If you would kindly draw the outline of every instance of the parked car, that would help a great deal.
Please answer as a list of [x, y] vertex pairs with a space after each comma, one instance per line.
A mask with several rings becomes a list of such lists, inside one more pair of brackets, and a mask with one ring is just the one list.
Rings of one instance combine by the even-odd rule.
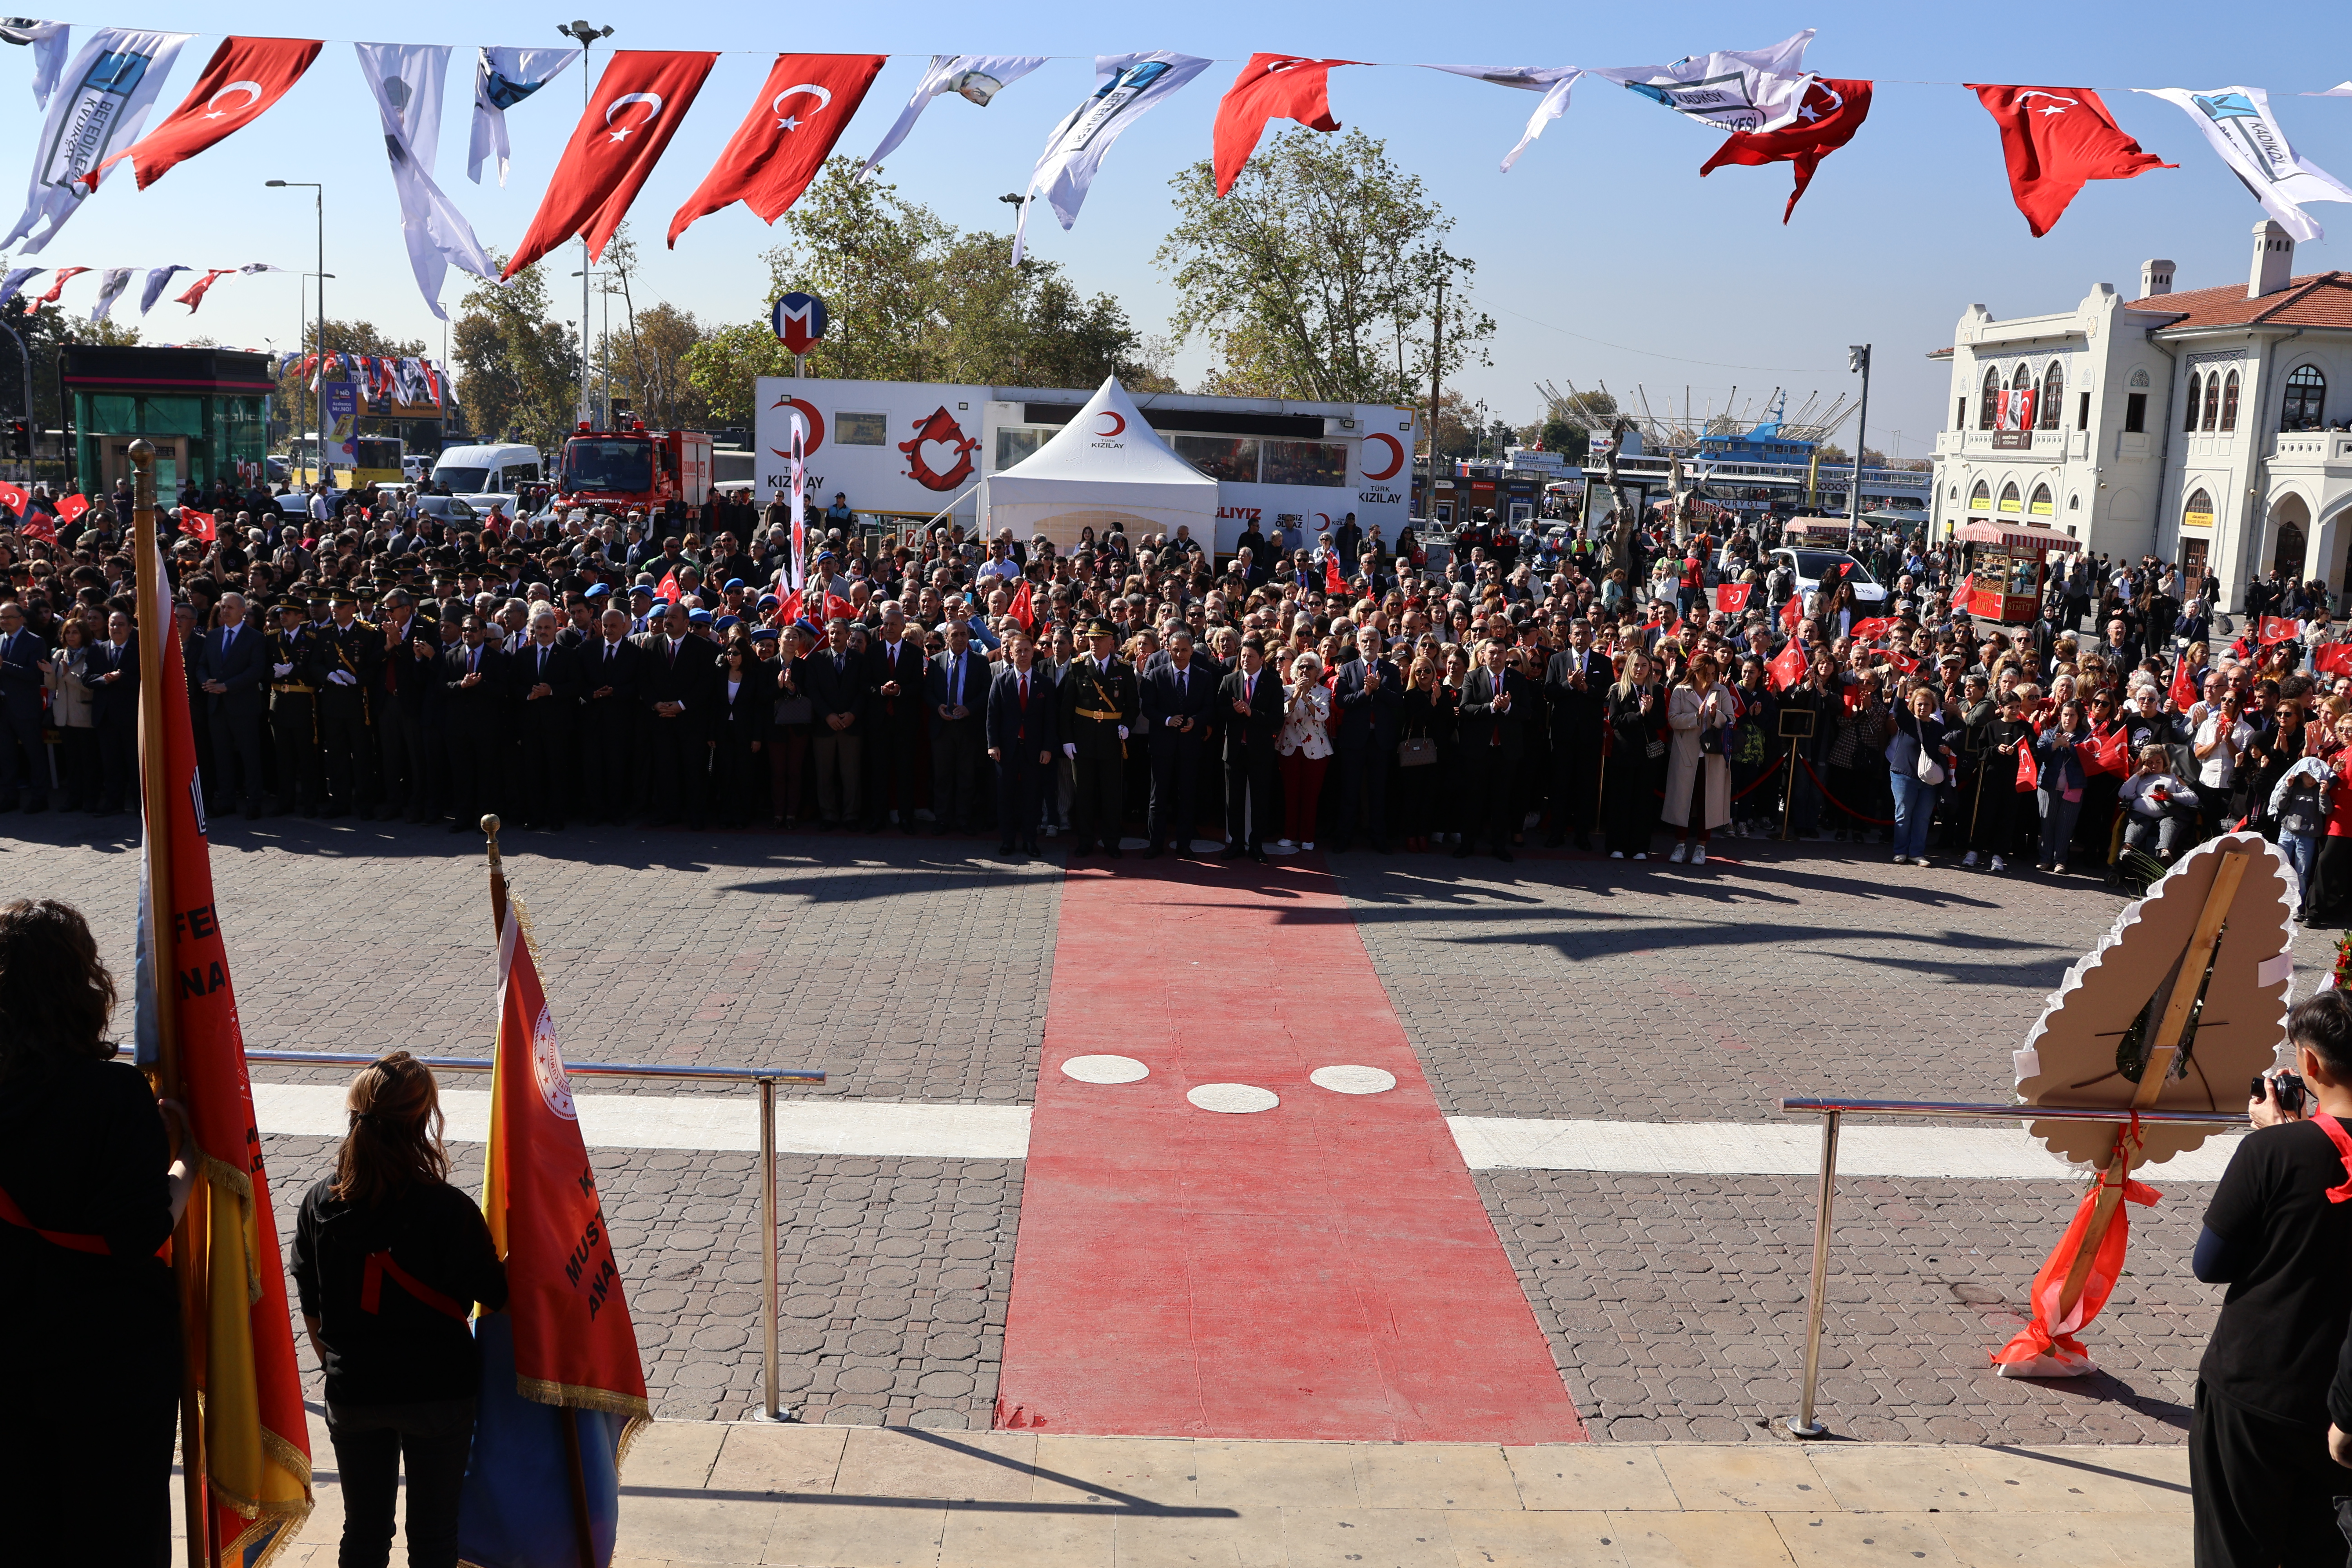
[[1848, 569], [1858, 603], [1866, 606], [1884, 603], [1888, 594], [1861, 562], [1844, 551], [1801, 546], [1777, 548], [1771, 552], [1772, 560], [1790, 568], [1795, 576], [1799, 595], [1815, 592], [1823, 574], [1841, 565]]

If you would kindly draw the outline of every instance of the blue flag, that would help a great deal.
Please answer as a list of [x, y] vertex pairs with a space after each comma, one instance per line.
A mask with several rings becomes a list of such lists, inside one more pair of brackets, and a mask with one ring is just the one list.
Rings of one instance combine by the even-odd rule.
[[458, 1556], [477, 1568], [580, 1568], [570, 1477], [561, 1423], [570, 1419], [577, 1426], [594, 1564], [607, 1568], [612, 1560], [617, 1522], [619, 1456], [626, 1418], [599, 1411], [557, 1407], [527, 1399], [518, 1392], [511, 1318], [502, 1311], [474, 1320], [482, 1362], [482, 1378], [474, 1438], [461, 1503]]

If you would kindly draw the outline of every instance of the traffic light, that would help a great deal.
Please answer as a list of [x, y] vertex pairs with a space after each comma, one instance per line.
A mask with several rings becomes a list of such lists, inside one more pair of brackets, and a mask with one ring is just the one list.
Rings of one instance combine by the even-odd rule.
[[18, 417], [9, 422], [9, 450], [11, 456], [21, 458], [30, 458], [34, 453], [33, 435], [30, 420]]

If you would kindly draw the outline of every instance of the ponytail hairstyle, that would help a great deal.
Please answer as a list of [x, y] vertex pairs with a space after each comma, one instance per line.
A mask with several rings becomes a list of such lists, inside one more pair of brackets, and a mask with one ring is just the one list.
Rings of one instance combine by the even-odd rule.
[[443, 1141], [444, 1118], [438, 1100], [436, 1083], [428, 1067], [404, 1049], [393, 1052], [355, 1074], [346, 1098], [351, 1127], [339, 1151], [331, 1189], [338, 1199], [371, 1207], [415, 1185], [446, 1182], [450, 1163]]

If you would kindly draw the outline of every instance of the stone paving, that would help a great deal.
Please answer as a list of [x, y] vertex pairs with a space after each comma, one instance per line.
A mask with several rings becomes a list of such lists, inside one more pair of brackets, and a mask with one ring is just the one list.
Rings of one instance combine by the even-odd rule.
[[[1514, 864], [1350, 854], [1334, 867], [1374, 963], [1448, 1114], [1776, 1122], [1782, 1093], [2000, 1099], [2013, 1049], [2061, 971], [2109, 926], [2120, 900], [2095, 882], [1889, 867], [1832, 847], [1731, 841], [1704, 871], [1529, 853]], [[532, 912], [549, 991], [572, 1058], [743, 1067], [817, 1064], [835, 1075], [819, 1094], [853, 1099], [1027, 1104], [1061, 905], [1057, 867], [998, 861], [977, 841], [589, 833], [509, 838], [509, 872]], [[2135, 1213], [2134, 1268], [2090, 1338], [2106, 1374], [2059, 1385], [2000, 1382], [1981, 1370], [2074, 1202], [2065, 1183], [1843, 1181], [1821, 1410], [1842, 1434], [1914, 1440], [2175, 1442], [2215, 1294], [2188, 1279], [2184, 1259], [2210, 1186], [2164, 1180], [2168, 1203]], [[1622, 1440], [1751, 1440], [1794, 1405], [1811, 1228], [1810, 1179], [1489, 1172], [1477, 1180], [1570, 1388], [1599, 1436]], [[782, 1189], [783, 1390], [806, 1421], [982, 1428], [989, 1422], [1019, 1207], [1020, 1162], [786, 1156]], [[494, 983], [479, 840], [435, 831], [279, 820], [223, 823], [213, 862], [247, 1037], [254, 1046], [487, 1055]], [[659, 1414], [686, 1420], [739, 1417], [760, 1400], [755, 1159], [739, 1153], [597, 1152]], [[138, 891], [135, 842], [87, 843], [88, 823], [11, 816], [0, 842], [8, 890], [77, 900], [127, 977]], [[266, 1142], [282, 1217], [327, 1165], [328, 1142], [274, 1135]], [[745, 1092], [676, 1082], [603, 1080], [598, 1092]], [[2332, 932], [2300, 940], [2304, 987], [2330, 957]], [[262, 1068], [258, 1078], [339, 1080], [340, 1071]], [[479, 1149], [458, 1146], [461, 1184], [477, 1184]]]

